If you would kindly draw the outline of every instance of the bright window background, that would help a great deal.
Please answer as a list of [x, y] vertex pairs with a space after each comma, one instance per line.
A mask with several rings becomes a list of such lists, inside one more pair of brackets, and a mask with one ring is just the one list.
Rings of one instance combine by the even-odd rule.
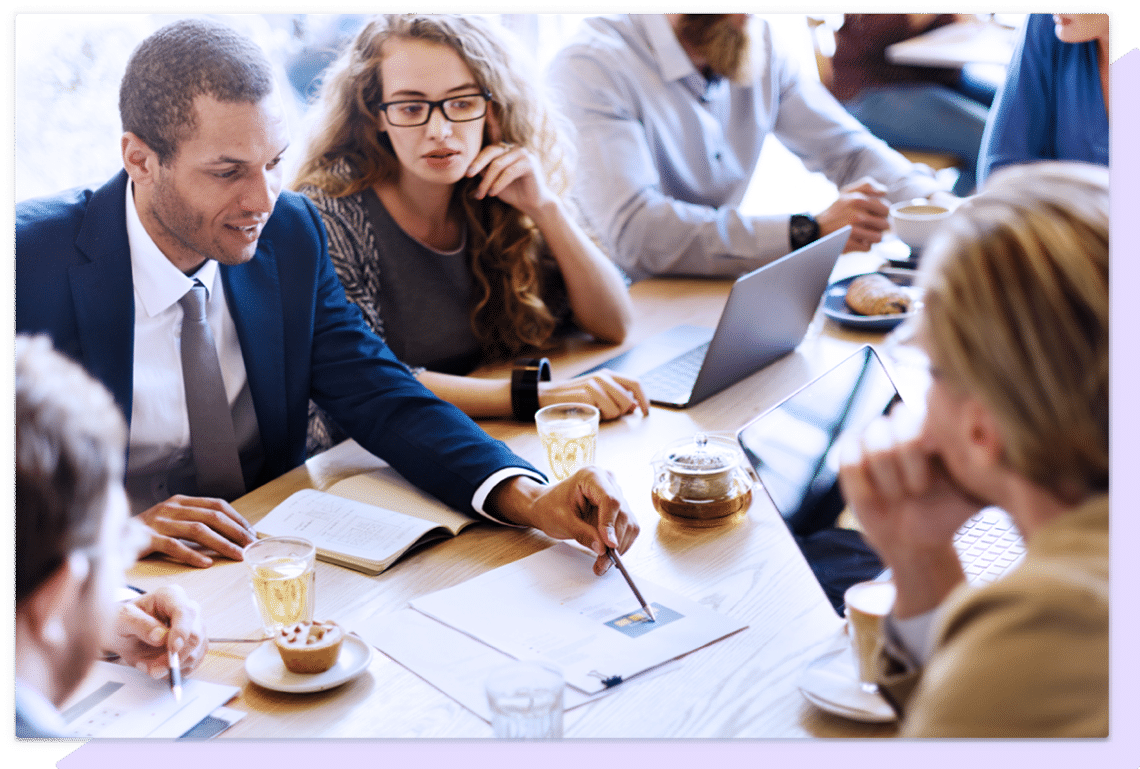
[[[119, 83], [130, 53], [148, 34], [185, 15], [156, 14], [18, 14], [15, 22], [15, 197], [17, 201], [79, 186], [98, 187], [121, 168], [119, 145], [121, 130], [117, 106]], [[290, 179], [304, 138], [306, 103], [301, 91], [361, 25], [363, 15], [281, 14], [235, 14], [217, 17], [258, 42], [278, 68], [278, 81], [291, 83], [293, 98], [286, 101], [296, 150], [286, 154], [285, 178]], [[819, 174], [809, 174], [799, 161], [773, 139], [766, 143], [755, 183], [744, 201], [744, 209], [779, 211], [820, 210], [833, 200], [836, 188]], [[531, 53], [540, 72], [560, 46], [575, 31], [585, 14], [488, 14], [516, 34]], [[804, 15], [765, 15], [776, 35], [785, 38], [802, 56], [801, 66], [809, 73], [816, 70]], [[780, 179], [780, 185], [764, 184], [763, 179]]]

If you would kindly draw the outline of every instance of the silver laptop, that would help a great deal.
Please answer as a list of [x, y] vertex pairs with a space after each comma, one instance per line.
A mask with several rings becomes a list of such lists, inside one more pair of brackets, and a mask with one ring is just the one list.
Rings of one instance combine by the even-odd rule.
[[679, 407], [690, 406], [734, 384], [792, 350], [800, 343], [814, 316], [836, 262], [852, 228], [847, 226], [735, 280], [716, 329], [682, 324], [655, 335], [622, 354], [584, 373], [604, 368], [638, 378], [650, 400], [655, 404]]
[[[866, 345], [840, 363], [740, 429], [737, 434], [738, 441], [771, 500], [793, 533], [802, 535], [832, 525], [845, 504], [837, 486], [838, 460], [836, 455], [839, 436], [848, 430], [861, 431], [876, 417], [887, 412], [902, 399], [875, 351]], [[1024, 559], [1024, 543], [1007, 512], [995, 507], [986, 507], [969, 520], [957, 532], [953, 541], [968, 580], [973, 584], [993, 581]], [[890, 578], [885, 571], [879, 578]]]

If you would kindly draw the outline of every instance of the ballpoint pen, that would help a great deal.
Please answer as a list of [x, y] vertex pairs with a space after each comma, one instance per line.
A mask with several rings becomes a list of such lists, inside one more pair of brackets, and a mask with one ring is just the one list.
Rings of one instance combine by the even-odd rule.
[[618, 555], [617, 551], [612, 548], [607, 547], [607, 553], [612, 561], [617, 567], [622, 574], [641, 606], [648, 616], [650, 621], [657, 622], [652, 609], [643, 597], [634, 582], [631, 576], [624, 566]]
[[177, 651], [172, 650], [168, 650], [168, 658], [170, 673], [170, 687], [176, 701], [180, 702], [182, 694], [182, 682], [180, 668], [180, 659]]

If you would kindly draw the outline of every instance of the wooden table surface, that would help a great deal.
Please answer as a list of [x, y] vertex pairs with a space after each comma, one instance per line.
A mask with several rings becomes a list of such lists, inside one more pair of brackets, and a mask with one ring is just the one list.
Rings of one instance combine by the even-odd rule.
[[[609, 696], [567, 712], [564, 731], [568, 738], [892, 736], [895, 726], [859, 724], [816, 709], [803, 698], [794, 683], [806, 666], [836, 643], [842, 626], [767, 496], [757, 487], [750, 515], [737, 524], [705, 531], [682, 528], [660, 519], [650, 503], [651, 458], [663, 444], [702, 431], [732, 431], [864, 344], [881, 341], [882, 335], [842, 329], [820, 313], [798, 349], [736, 385], [687, 410], [653, 407], [649, 416], [632, 415], [600, 427], [596, 463], [614, 473], [641, 527], [641, 535], [623, 560], [631, 571], [749, 624], [746, 630], [685, 656], [662, 675], [629, 682]], [[338, 688], [314, 694], [279, 694], [248, 682], [243, 665], [254, 645], [216, 644], [195, 675], [242, 689], [230, 706], [249, 713], [222, 738], [397, 737], [401, 738], [492, 737], [490, 725], [381, 653], [376, 653], [367, 673]], [[541, 533], [486, 524], [469, 527], [459, 537], [418, 550], [376, 578], [320, 561], [317, 565], [317, 614], [351, 628], [365, 619], [405, 608], [410, 599], [460, 582], [548, 547], [553, 541]], [[731, 284], [728, 280], [651, 279], [631, 288], [639, 317], [627, 344], [615, 348], [573, 338], [551, 354], [556, 377], [572, 375], [603, 361], [655, 332], [683, 322], [714, 326]], [[176, 580], [201, 604], [210, 636], [250, 636], [260, 632], [243, 564], [222, 560], [202, 571], [151, 558], [133, 567], [129, 581], [148, 589]], [[305, 487], [325, 488], [342, 478], [375, 465], [376, 459], [349, 441], [234, 502], [234, 507], [255, 522], [291, 493]], [[533, 425], [491, 420], [482, 426], [540, 469], [547, 466]], [[842, 256], [833, 278], [873, 269], [882, 261], [869, 254]], [[502, 375], [504, 367], [480, 371], [480, 375]], [[905, 385], [911, 378], [895, 376], [907, 400]]]

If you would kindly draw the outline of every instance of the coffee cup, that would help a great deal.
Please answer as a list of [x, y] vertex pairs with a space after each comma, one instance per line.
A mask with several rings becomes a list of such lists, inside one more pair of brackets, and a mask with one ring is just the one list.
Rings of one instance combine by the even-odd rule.
[[892, 230], [899, 239], [911, 248], [912, 255], [917, 255], [944, 221], [951, 215], [952, 209], [946, 206], [935, 204], [922, 199], [894, 203], [889, 209], [889, 219]]
[[881, 636], [883, 620], [892, 608], [896, 594], [895, 584], [888, 581], [868, 581], [854, 584], [845, 591], [845, 611], [856, 670], [862, 688], [869, 691], [876, 691], [875, 660], [878, 641]]

